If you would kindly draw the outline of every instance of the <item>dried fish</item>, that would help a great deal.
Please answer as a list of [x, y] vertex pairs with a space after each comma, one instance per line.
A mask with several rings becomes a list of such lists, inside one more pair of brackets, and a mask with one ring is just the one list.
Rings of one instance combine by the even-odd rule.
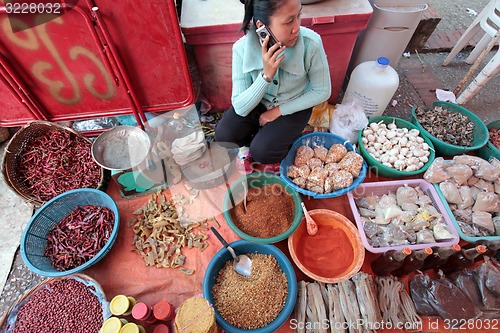
[[297, 327], [295, 332], [300, 333], [306, 333], [305, 327], [306, 315], [307, 299], [307, 295], [306, 282], [304, 281], [298, 281], [297, 291], [298, 291], [297, 301], [294, 312], [294, 316], [297, 321]]
[[345, 331], [344, 326], [345, 318], [342, 311], [340, 302], [339, 289], [338, 285], [327, 284], [328, 306], [329, 311], [330, 333], [344, 333]]
[[[326, 315], [325, 303], [323, 302], [323, 298], [321, 294], [320, 287], [318, 283], [307, 283], [308, 304], [308, 308], [306, 312], [307, 322], [309, 322], [312, 328], [318, 325], [314, 323], [324, 323], [328, 319]], [[327, 333], [327, 329], [321, 325], [315, 329], [315, 332], [320, 333]]]
[[[186, 258], [180, 250], [186, 246], [190, 248], [194, 247], [201, 251], [208, 247], [207, 236], [200, 231], [202, 224], [201, 222], [194, 222], [189, 219], [182, 206], [190, 201], [179, 194], [175, 195], [170, 202], [160, 190], [159, 192], [151, 194], [149, 200], [143, 207], [136, 210], [133, 217], [129, 222], [129, 226], [133, 226], [134, 235], [133, 242], [135, 246], [134, 252], [140, 253], [144, 260], [147, 266], [155, 266], [159, 268], [177, 268], [184, 265]], [[184, 269], [183, 273], [191, 275], [194, 271], [188, 269]]]
[[180, 267], [179, 271], [184, 274], [188, 275], [192, 275], [194, 272], [195, 271], [191, 269], [181, 268]]

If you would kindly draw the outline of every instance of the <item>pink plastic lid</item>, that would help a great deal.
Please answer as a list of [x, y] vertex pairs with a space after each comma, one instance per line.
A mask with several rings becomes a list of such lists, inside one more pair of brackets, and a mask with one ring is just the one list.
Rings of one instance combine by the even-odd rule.
[[150, 309], [147, 304], [143, 303], [144, 302], [139, 302], [134, 306], [132, 310], [132, 317], [138, 320], [143, 320], [148, 319], [148, 318], [150, 315]]
[[170, 329], [167, 325], [163, 324], [157, 324], [153, 330], [153, 333], [170, 333]]
[[174, 313], [175, 309], [169, 302], [163, 301], [161, 301], [154, 305], [154, 315], [157, 319], [162, 320], [168, 321], [172, 319], [174, 317]]

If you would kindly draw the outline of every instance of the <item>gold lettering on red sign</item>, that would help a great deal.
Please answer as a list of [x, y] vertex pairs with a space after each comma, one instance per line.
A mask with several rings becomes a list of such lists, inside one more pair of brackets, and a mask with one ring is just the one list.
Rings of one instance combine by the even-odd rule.
[[[15, 45], [26, 50], [35, 51], [39, 50], [42, 45], [46, 48], [53, 60], [52, 62], [41, 60], [35, 61], [31, 68], [32, 74], [38, 81], [47, 86], [51, 96], [60, 103], [68, 105], [74, 105], [82, 102], [82, 92], [79, 84], [75, 76], [68, 67], [50, 36], [50, 32], [47, 31], [47, 24], [53, 22], [61, 25], [65, 23], [61, 17], [56, 18], [46, 23], [41, 23], [42, 17], [36, 17], [35, 21], [40, 20], [39, 24], [32, 29], [28, 29], [25, 23], [21, 20], [13, 18], [9, 19], [4, 19], [2, 23], [2, 28], [7, 38]], [[91, 50], [79, 45], [76, 45], [69, 48], [68, 52], [71, 59], [76, 61], [80, 60], [84, 57], [88, 59], [95, 65], [100, 76], [104, 79], [105, 85], [105, 91], [103, 92], [97, 90], [95, 86], [97, 75], [91, 72], [83, 75], [83, 84], [88, 91], [95, 97], [99, 99], [106, 100], [112, 99], [115, 96], [116, 88], [110, 75], [103, 63]], [[57, 68], [61, 71], [69, 84], [72, 93], [68, 95], [68, 84], [57, 78], [57, 76], [54, 72]], [[12, 30], [13, 25], [23, 30], [14, 34]]]

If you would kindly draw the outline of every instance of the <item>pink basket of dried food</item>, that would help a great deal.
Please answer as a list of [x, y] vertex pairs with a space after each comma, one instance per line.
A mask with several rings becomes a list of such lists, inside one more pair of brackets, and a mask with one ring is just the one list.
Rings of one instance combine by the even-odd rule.
[[441, 247], [450, 246], [459, 242], [459, 236], [445, 208], [432, 184], [422, 179], [363, 183], [353, 191], [347, 194], [351, 209], [363, 243], [366, 249], [373, 253], [381, 253], [390, 250], [400, 250], [404, 248], [415, 250], [436, 246]]

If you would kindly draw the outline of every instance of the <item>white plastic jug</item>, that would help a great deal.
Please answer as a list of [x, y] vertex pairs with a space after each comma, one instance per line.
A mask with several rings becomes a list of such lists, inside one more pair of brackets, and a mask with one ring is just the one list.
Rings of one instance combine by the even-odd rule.
[[394, 95], [399, 85], [399, 77], [397, 73], [389, 64], [389, 59], [384, 57], [380, 57], [375, 61], [367, 61], [360, 64], [353, 70], [351, 77], [344, 95], [343, 102], [352, 102], [355, 98], [360, 100], [363, 105], [365, 113], [369, 118], [372, 117], [382, 115], [391, 99]]

